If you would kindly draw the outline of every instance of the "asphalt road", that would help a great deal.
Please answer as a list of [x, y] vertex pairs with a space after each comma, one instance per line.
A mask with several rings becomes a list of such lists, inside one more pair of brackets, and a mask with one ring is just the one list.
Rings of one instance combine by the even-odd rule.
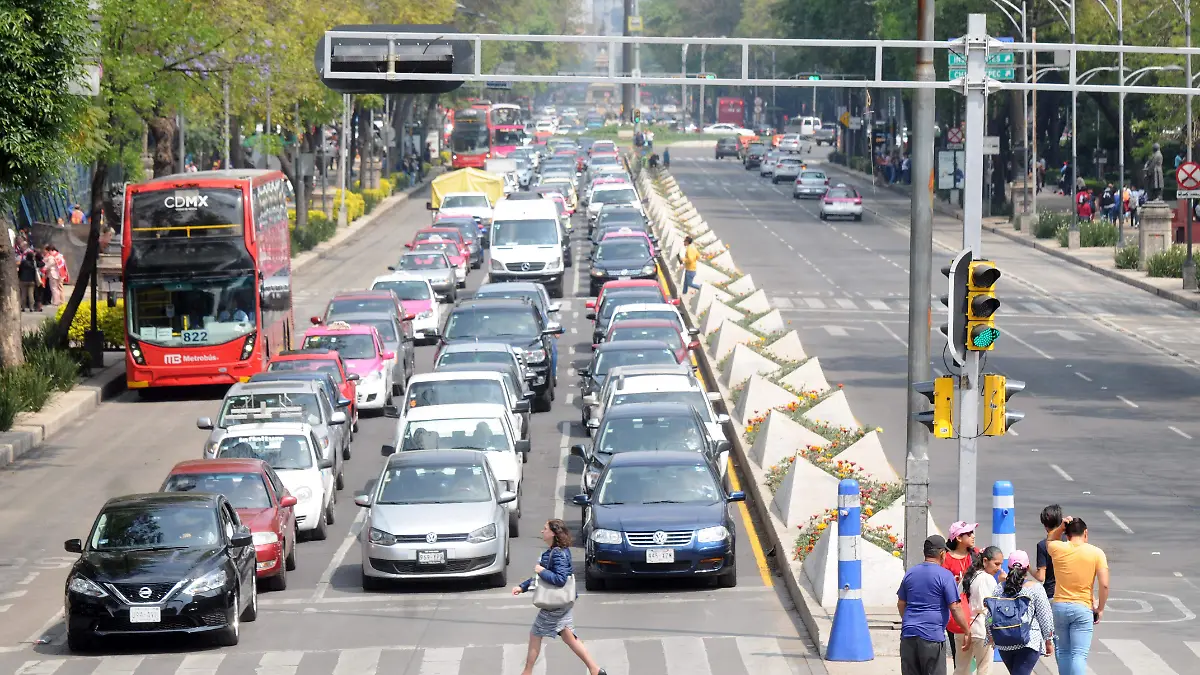
[[[104, 654], [79, 658], [67, 654], [60, 613], [66, 569], [75, 558], [62, 550], [63, 540], [85, 535], [102, 503], [113, 495], [156, 490], [175, 462], [198, 457], [207, 433], [195, 428], [196, 417], [215, 413], [223, 391], [215, 389], [174, 394], [161, 400], [143, 401], [131, 392], [101, 406], [94, 415], [0, 473], [0, 647], [0, 673], [83, 675], [89, 673], [212, 675], [374, 674], [440, 675], [520, 672], [534, 610], [527, 597], [513, 598], [506, 589], [489, 590], [476, 583], [419, 584], [368, 594], [360, 588], [359, 513], [351, 498], [375, 480], [382, 465], [379, 447], [392, 439], [394, 420], [363, 418], [328, 541], [301, 542], [287, 591], [262, 594], [258, 621], [244, 625], [239, 646], [222, 650], [196, 639], [112, 642]], [[609, 674], [766, 675], [825, 672], [783, 591], [750, 541], [748, 512], [739, 504], [738, 587], [720, 590], [690, 583], [641, 584], [599, 593], [582, 593], [575, 612], [577, 632]], [[590, 325], [583, 315], [587, 281], [571, 284], [563, 302], [557, 398], [553, 411], [532, 418], [532, 455], [526, 470], [521, 536], [513, 543], [510, 583], [530, 575], [543, 546], [537, 533], [545, 519], [562, 516], [578, 530], [579, 509], [565, 502], [578, 486], [579, 460], [569, 458], [568, 447], [582, 436], [573, 367], [589, 359]], [[429, 223], [423, 197], [416, 195], [387, 219], [368, 228], [294, 276], [295, 314], [299, 327], [337, 291], [364, 288], [398, 256], [416, 229]], [[580, 667], [561, 642], [549, 646], [535, 673], [562, 672]], [[418, 370], [429, 370], [433, 347], [420, 347]], [[473, 270], [468, 284], [477, 286], [484, 274]], [[577, 261], [572, 274], [585, 277], [588, 271]]]
[[[981, 521], [979, 545], [989, 543], [992, 481], [1011, 480], [1016, 488], [1018, 545], [1030, 553], [1044, 532], [1036, 519], [1043, 505], [1054, 502], [1088, 522], [1091, 541], [1106, 550], [1112, 572], [1112, 599], [1097, 632], [1090, 667], [1099, 675], [1111, 673], [1163, 674], [1200, 672], [1199, 583], [1191, 561], [1200, 549], [1200, 494], [1195, 488], [1196, 457], [1200, 446], [1198, 370], [1164, 352], [1193, 344], [1199, 323], [1196, 312], [986, 232], [982, 251], [1004, 271], [997, 292], [1003, 304], [997, 316], [1002, 335], [984, 369], [1027, 382], [1027, 389], [1009, 402], [1027, 417], [1006, 437], [980, 439], [978, 494], [974, 520]], [[877, 191], [829, 165], [832, 182], [858, 186], [868, 210], [863, 221], [821, 222], [818, 201], [793, 200], [789, 183], [775, 185], [731, 159], [716, 161], [708, 148], [672, 151], [672, 173], [698, 210], [801, 337], [808, 354], [819, 357], [829, 382], [844, 384], [853, 411], [866, 426], [882, 426], [885, 454], [902, 475], [905, 468], [909, 200], [885, 189]], [[957, 517], [957, 442], [933, 439], [930, 448], [934, 518], [944, 532]], [[961, 245], [961, 224], [939, 216], [936, 221], [933, 284], [933, 296], [943, 296], [946, 278], [938, 271]], [[933, 331], [934, 374], [946, 374], [941, 333]], [[943, 306], [934, 299], [934, 326], [941, 325]]]

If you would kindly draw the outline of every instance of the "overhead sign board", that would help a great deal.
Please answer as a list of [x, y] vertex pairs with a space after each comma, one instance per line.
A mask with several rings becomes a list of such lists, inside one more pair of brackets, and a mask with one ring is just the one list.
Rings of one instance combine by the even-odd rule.
[[[1011, 67], [994, 67], [988, 66], [986, 75], [989, 79], [1001, 81], [1011, 81], [1015, 80], [1015, 68]], [[966, 77], [966, 67], [950, 67], [948, 73], [949, 80], [961, 79]]]
[[486, 84], [486, 88], [492, 90], [512, 90], [512, 82], [494, 81], [487, 81]]

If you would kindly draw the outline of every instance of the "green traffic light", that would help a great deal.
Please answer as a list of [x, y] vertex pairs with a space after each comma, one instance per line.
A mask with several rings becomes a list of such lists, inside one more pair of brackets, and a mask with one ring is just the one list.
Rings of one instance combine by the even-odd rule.
[[979, 330], [972, 338], [972, 344], [978, 348], [986, 348], [991, 346], [998, 338], [1000, 334], [998, 329], [991, 327], [986, 327]]
[[813, 74], [815, 75], [811, 75], [807, 78], [811, 81], [817, 81], [821, 79], [821, 76], [818, 74]]

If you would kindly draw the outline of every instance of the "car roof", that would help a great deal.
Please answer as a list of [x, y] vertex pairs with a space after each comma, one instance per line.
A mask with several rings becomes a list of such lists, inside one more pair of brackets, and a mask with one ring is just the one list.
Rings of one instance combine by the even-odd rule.
[[324, 384], [334, 377], [331, 373], [315, 370], [308, 370], [306, 371], [266, 371], [254, 374], [249, 381], [250, 383], [261, 382], [290, 381], [316, 381]]
[[652, 402], [633, 405], [614, 406], [607, 409], [605, 413], [605, 418], [630, 418], [660, 416], [691, 416], [695, 414], [691, 405], [685, 403], [667, 402]]
[[514, 298], [486, 297], [484, 298], [472, 298], [459, 301], [454, 307], [452, 311], [457, 311], [461, 309], [477, 311], [483, 311], [496, 308], [504, 309], [515, 308], [523, 308], [532, 309], [532, 303], [526, 298]]
[[494, 418], [506, 417], [509, 411], [507, 406], [499, 404], [473, 403], [470, 404], [447, 404], [423, 406], [406, 410], [405, 417], [408, 422], [450, 419]]
[[344, 291], [336, 294], [331, 298], [330, 302], [341, 299], [355, 299], [378, 298], [384, 298], [393, 299], [394, 296], [390, 290], [363, 289], [363, 290]]
[[[377, 334], [378, 332], [374, 327], [369, 325], [348, 323], [340, 317], [329, 325], [319, 325], [313, 326], [306, 330], [305, 336], [311, 335], [318, 336], [351, 334], [349, 335]], [[338, 323], [342, 323], [346, 324], [347, 328], [337, 327], [330, 327]], [[390, 313], [384, 315], [391, 317]]]
[[677, 323], [666, 319], [626, 319], [615, 323], [610, 328], [611, 331], [619, 328], [641, 328], [664, 327], [669, 327], [677, 331], [679, 327]]
[[143, 506], [197, 505], [214, 506], [220, 501], [221, 495], [211, 493], [191, 492], [156, 492], [131, 494], [112, 498], [105, 503], [103, 509]]
[[[388, 458], [387, 466], [394, 467], [398, 465], [421, 466], [482, 466], [486, 461], [486, 456], [483, 451], [459, 449], [453, 450], [418, 450], [395, 453]], [[423, 408], [415, 408], [411, 410], [410, 414], [419, 410], [441, 407], [442, 406], [428, 406]]]
[[452, 352], [472, 352], [476, 351], [487, 352], [502, 352], [511, 354], [516, 356], [512, 346], [507, 343], [481, 341], [476, 342], [465, 342], [453, 343], [445, 345], [441, 352], [442, 354]]
[[681, 376], [694, 377], [691, 366], [687, 364], [656, 364], [654, 365], [639, 365], [619, 366], [609, 371], [609, 377], [614, 378], [622, 376], [632, 377], [653, 376], [668, 376], [672, 377]]
[[675, 315], [680, 315], [678, 308], [676, 306], [666, 303], [659, 302], [657, 303], [629, 303], [621, 306], [619, 310], [624, 312], [643, 311], [672, 311]]
[[271, 361], [280, 360], [340, 360], [340, 354], [334, 350], [326, 348], [301, 348], [303, 349], [287, 350], [283, 351], [271, 357]]
[[607, 282], [602, 286], [602, 290], [609, 291], [619, 289], [650, 288], [658, 288], [661, 292], [661, 286], [657, 280], [651, 279], [632, 279], [630, 280], [615, 280]]
[[409, 385], [420, 382], [451, 381], [458, 381], [474, 379], [503, 380], [503, 374], [504, 364], [492, 364], [495, 368], [457, 368], [461, 365], [488, 365], [486, 364], [456, 364], [433, 371], [411, 376], [408, 381]]
[[385, 281], [411, 281], [425, 283], [429, 283], [425, 278], [410, 271], [403, 270], [393, 272], [389, 274], [379, 276], [373, 279], [372, 284]]
[[626, 341], [608, 342], [602, 343], [596, 347], [596, 353], [606, 353], [610, 351], [629, 351], [655, 349], [661, 349], [669, 351], [673, 351], [667, 343], [657, 340], [630, 340]]
[[270, 382], [239, 382], [232, 385], [225, 396], [246, 394], [284, 392], [312, 392], [319, 386], [313, 381], [274, 381]]
[[224, 458], [220, 459], [203, 459], [185, 460], [178, 463], [170, 470], [169, 475], [182, 474], [217, 473], [265, 473], [269, 466], [264, 460], [252, 458]]
[[705, 466], [706, 460], [703, 454], [690, 451], [674, 451], [653, 450], [649, 451], [635, 451], [618, 453], [609, 460], [607, 467], [636, 466], [670, 466], [674, 465], [697, 466]]
[[533, 282], [510, 281], [508, 282], [490, 282], [482, 284], [477, 288], [475, 297], [479, 297], [479, 293], [483, 292], [492, 291], [502, 292], [505, 291], [524, 291], [536, 293], [540, 296], [541, 292], [541, 284]]
[[501, 374], [508, 374], [513, 372], [517, 367], [515, 361], [512, 363], [466, 363], [446, 364], [441, 366], [433, 372], [440, 373], [470, 373], [487, 372]]
[[[612, 390], [617, 393], [675, 392], [682, 391], [694, 391], [705, 393], [702, 384], [695, 378], [683, 373], [669, 374], [664, 373], [648, 374], [632, 377], [627, 373], [617, 373], [617, 385]], [[611, 370], [608, 377], [614, 377]]]

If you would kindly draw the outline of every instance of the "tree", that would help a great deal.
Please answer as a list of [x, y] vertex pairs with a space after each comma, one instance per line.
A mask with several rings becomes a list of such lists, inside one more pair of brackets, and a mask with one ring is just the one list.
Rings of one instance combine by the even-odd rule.
[[[68, 93], [68, 84], [79, 80], [83, 72], [81, 43], [88, 25], [86, 1], [82, 0], [8, 0], [0, 18], [0, 194], [11, 199], [23, 189], [46, 183], [56, 176], [64, 161], [73, 153], [84, 118], [84, 100]], [[20, 307], [13, 253], [6, 232], [0, 235], [0, 366], [11, 367], [22, 363]]]

